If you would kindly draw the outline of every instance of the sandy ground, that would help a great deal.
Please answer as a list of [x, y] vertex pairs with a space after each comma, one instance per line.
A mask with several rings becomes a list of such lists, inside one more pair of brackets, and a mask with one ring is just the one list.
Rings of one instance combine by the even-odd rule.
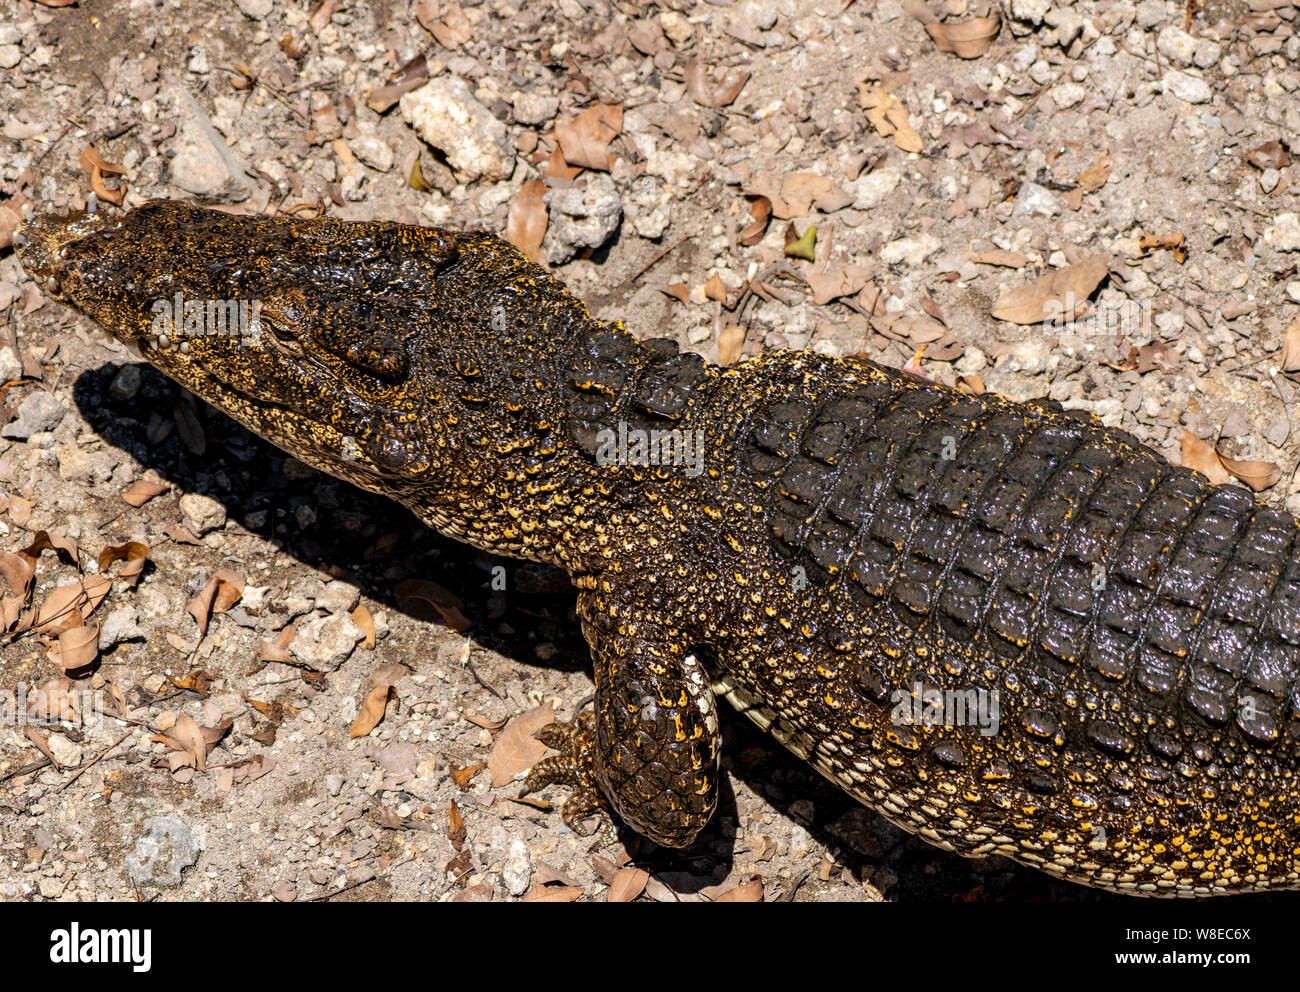
[[[98, 2], [60, 8], [0, 0], [0, 228], [24, 198], [42, 209], [82, 204], [95, 181], [127, 202], [195, 194], [257, 210], [301, 210], [505, 231], [508, 211], [530, 179], [545, 178], [551, 225], [542, 253], [600, 315], [715, 358], [729, 326], [744, 328], [744, 351], [788, 347], [857, 354], [1020, 399], [1048, 396], [1127, 430], [1177, 461], [1216, 442], [1227, 457], [1278, 465], [1264, 500], [1300, 509], [1284, 334], [1300, 310], [1300, 221], [1285, 136], [1299, 132], [1296, 7], [1271, 0], [1198, 3], [1012, 0], [986, 53], [969, 59], [941, 50], [923, 26], [945, 10], [918, 19], [891, 0], [746, 0], [741, 5], [583, 1], [408, 5], [387, 0], [323, 4]], [[187, 395], [28, 283], [9, 249], [0, 250], [1, 548], [18, 553], [45, 531], [64, 547], [34, 552], [33, 608], [72, 583], [94, 594], [82, 611], [100, 629], [94, 670], [63, 688], [94, 693], [113, 716], [82, 727], [0, 726], [0, 898], [16, 900], [609, 899], [709, 899], [729, 890], [770, 900], [1088, 900], [1106, 898], [998, 860], [963, 861], [907, 836], [837, 791], [755, 729], [727, 720], [723, 805], [699, 844], [684, 854], [568, 832], [555, 812], [511, 800], [518, 786], [492, 787], [486, 762], [512, 719], [545, 703], [567, 718], [593, 688], [565, 584], [438, 537], [401, 510], [302, 467]], [[1013, 324], [992, 315], [1005, 292], [1097, 255], [1109, 270], [1088, 317], [1070, 324]], [[453, 141], [437, 138], [438, 112], [419, 97], [377, 112], [377, 92], [419, 54], [433, 83], [479, 115]], [[556, 136], [596, 101], [622, 108], [607, 167], [564, 176]], [[0, 642], [0, 688], [15, 697], [61, 677], [47, 638], [31, 628]], [[190, 604], [223, 568], [244, 593], [202, 631]], [[467, 634], [401, 591], [408, 580], [435, 581], [459, 598]], [[349, 729], [376, 672], [396, 681], [383, 723], [356, 740]], [[135, 583], [100, 552], [133, 541], [147, 546], [147, 566]], [[784, 257], [788, 229], [818, 228], [814, 262]], [[122, 494], [143, 479], [164, 491], [136, 507]], [[777, 212], [764, 228], [754, 222], [758, 191]], [[730, 310], [751, 278], [768, 289]], [[950, 3], [960, 21], [986, 11]], [[110, 169], [92, 177], [90, 147]], [[1269, 482], [1269, 467], [1240, 470]]]

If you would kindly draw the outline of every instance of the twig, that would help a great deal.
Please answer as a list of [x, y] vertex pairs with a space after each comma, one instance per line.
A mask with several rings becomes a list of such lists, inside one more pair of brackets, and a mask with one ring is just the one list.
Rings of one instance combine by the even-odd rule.
[[623, 283], [626, 287], [638, 279], [659, 261], [687, 241], [692, 239], [695, 235], [687, 235], [672, 245], [662, 250]]
[[13, 778], [32, 773], [52, 764], [49, 758], [42, 758], [5, 775], [0, 778], [0, 784]]

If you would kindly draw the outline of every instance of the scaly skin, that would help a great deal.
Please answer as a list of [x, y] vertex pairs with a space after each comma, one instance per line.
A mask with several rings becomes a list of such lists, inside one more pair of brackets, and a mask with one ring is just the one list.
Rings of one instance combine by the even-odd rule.
[[[402, 226], [242, 217], [157, 201], [115, 220], [83, 216], [32, 222], [19, 255], [30, 274], [204, 399], [309, 464], [404, 503], [437, 530], [492, 552], [554, 563], [570, 573], [595, 664], [595, 713], [547, 735], [562, 753], [537, 765], [527, 785], [575, 785], [567, 819], [603, 806], [663, 845], [689, 845], [715, 809], [720, 741], [715, 696], [723, 696], [857, 798], [939, 846], [968, 855], [1002, 854], [1077, 882], [1139, 894], [1207, 895], [1300, 885], [1300, 790], [1297, 785], [1300, 576], [1296, 520], [1166, 461], [1128, 435], [1043, 405], [967, 396], [868, 362], [776, 351], [724, 370], [595, 320], [560, 284], [495, 237]], [[179, 291], [187, 298], [260, 301], [260, 337], [159, 335], [150, 305]], [[701, 443], [674, 465], [610, 463], [610, 439], [672, 428]]]

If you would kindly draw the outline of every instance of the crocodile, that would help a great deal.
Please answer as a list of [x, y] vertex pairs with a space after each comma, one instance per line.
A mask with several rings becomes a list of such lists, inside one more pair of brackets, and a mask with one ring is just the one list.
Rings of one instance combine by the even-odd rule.
[[[402, 503], [438, 532], [492, 553], [554, 564], [570, 575], [594, 669], [594, 707], [539, 734], [555, 751], [531, 768], [524, 791], [570, 786], [563, 816], [572, 826], [603, 810], [662, 846], [690, 846], [715, 811], [720, 775], [719, 699], [724, 699], [862, 803], [937, 846], [969, 857], [1000, 855], [1082, 884], [1138, 895], [1205, 896], [1300, 886], [1300, 562], [1295, 518], [1165, 458], [1127, 433], [1051, 404], [969, 394], [864, 359], [775, 350], [723, 367], [594, 317], [560, 282], [496, 236], [383, 222], [243, 216], [176, 201], [152, 201], [113, 218], [99, 210], [30, 219], [20, 236], [19, 261], [48, 294], [89, 316], [158, 369], [262, 437], [316, 468]], [[232, 327], [213, 326], [213, 301], [254, 303]]]

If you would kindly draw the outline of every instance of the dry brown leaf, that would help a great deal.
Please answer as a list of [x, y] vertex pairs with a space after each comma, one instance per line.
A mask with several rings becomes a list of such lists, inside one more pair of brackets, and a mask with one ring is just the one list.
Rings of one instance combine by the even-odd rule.
[[480, 762], [462, 767], [449, 765], [449, 774], [455, 784], [462, 789], [467, 789], [474, 776], [487, 767], [487, 762]]
[[424, 619], [432, 619], [427, 613], [419, 610], [418, 603], [426, 603], [433, 606], [447, 626], [459, 633], [464, 633], [470, 630], [471, 624], [461, 611], [462, 603], [460, 599], [444, 587], [431, 581], [418, 579], [401, 581], [394, 589], [400, 607], [407, 612], [412, 612]]
[[991, 312], [994, 317], [1018, 324], [1032, 324], [1051, 319], [1070, 319], [1082, 312], [1089, 297], [1108, 273], [1109, 259], [1104, 255], [1094, 255], [1045, 275], [1024, 286], [1005, 292], [995, 303]]
[[773, 211], [771, 198], [762, 194], [751, 194], [747, 193], [752, 219], [750, 224], [745, 227], [739, 236], [740, 244], [747, 246], [752, 246], [756, 244], [762, 239]]
[[625, 867], [618, 870], [609, 885], [608, 901], [613, 903], [630, 902], [637, 898], [644, 890], [650, 877], [649, 873], [643, 869], [630, 867]]
[[704, 287], [705, 298], [726, 304], [727, 298], [727, 289], [717, 272], [713, 272]]
[[695, 102], [705, 107], [721, 107], [732, 104], [752, 75], [746, 71], [740, 71], [732, 74], [715, 84], [711, 82], [707, 68], [697, 60], [689, 60], [685, 66], [684, 75], [688, 93]]
[[748, 882], [737, 886], [722, 893], [715, 898], [713, 902], [750, 902], [755, 903], [763, 901], [763, 887], [760, 876], [755, 876]]
[[232, 608], [242, 596], [244, 588], [244, 577], [222, 568], [210, 578], [208, 582], [190, 602], [188, 610], [195, 619], [200, 629], [200, 637], [205, 636], [212, 615], [225, 612]]
[[23, 555], [0, 550], [0, 576], [11, 594], [24, 600], [30, 595], [35, 570], [32, 559]]
[[1255, 491], [1262, 491], [1275, 485], [1282, 478], [1282, 468], [1274, 462], [1231, 459], [1216, 451], [1217, 456], [1227, 471]]
[[971, 262], [1010, 268], [1021, 268], [1029, 262], [1028, 258], [1020, 253], [1001, 249], [995, 249], [972, 256]]
[[40, 721], [59, 722], [66, 721], [75, 723], [80, 721], [80, 700], [77, 694], [72, 692], [72, 681], [65, 676], [58, 676], [27, 694], [26, 712], [29, 717]]
[[33, 542], [19, 553], [35, 561], [42, 551], [51, 549], [65, 554], [73, 565], [79, 566], [78, 544], [70, 538], [57, 534], [51, 534], [45, 530], [36, 531]]
[[628, 40], [635, 49], [642, 54], [651, 57], [668, 48], [669, 44], [662, 28], [656, 19], [652, 17], [646, 17], [635, 22], [627, 33]]
[[818, 305], [826, 304], [837, 298], [855, 295], [865, 287], [873, 272], [871, 267], [847, 264], [831, 270], [815, 271], [807, 274], [805, 278], [813, 293], [813, 302]]
[[1188, 254], [1185, 246], [1186, 242], [1186, 237], [1185, 233], [1164, 235], [1144, 235], [1139, 238], [1139, 247], [1141, 251], [1146, 252], [1165, 249], [1171, 250], [1176, 261], [1181, 264], [1187, 260]]
[[494, 732], [504, 727], [507, 722], [507, 718], [495, 719], [491, 719], [481, 715], [473, 711], [466, 711], [463, 715], [466, 720], [471, 723], [484, 729]]
[[452, 2], [439, 3], [438, 0], [417, 0], [412, 9], [420, 25], [430, 32], [442, 47], [452, 49], [458, 48], [473, 37], [473, 31], [467, 16], [459, 4]]
[[363, 604], [359, 604], [350, 615], [353, 621], [363, 632], [365, 636], [360, 646], [364, 650], [373, 650], [376, 645], [377, 636], [374, 621], [370, 612]]
[[677, 299], [684, 304], [688, 303], [689, 297], [689, 287], [683, 282], [677, 282], [664, 287], [661, 291], [670, 296]]
[[989, 50], [1000, 29], [1001, 21], [1000, 12], [995, 12], [994, 16], [971, 18], [963, 21], [927, 23], [923, 26], [940, 51], [949, 52], [966, 59], [978, 58]]
[[531, 768], [545, 755], [547, 747], [534, 737], [534, 733], [542, 727], [555, 721], [552, 705], [548, 703], [527, 711], [511, 720], [495, 743], [489, 757], [488, 764], [492, 788], [498, 788], [515, 780], [517, 776]]
[[910, 124], [906, 110], [900, 100], [881, 86], [874, 86], [864, 82], [859, 82], [859, 100], [871, 125], [883, 137], [893, 137], [897, 147], [905, 152], [920, 153], [923, 148], [922, 139]]
[[811, 173], [792, 173], [782, 176], [764, 173], [753, 178], [745, 192], [746, 197], [761, 197], [767, 200], [772, 214], [781, 219], [792, 219], [805, 217], [814, 205], [821, 211], [828, 213], [841, 209], [851, 203], [852, 199], [833, 181], [826, 177]]
[[377, 113], [383, 113], [396, 104], [404, 94], [421, 86], [430, 79], [426, 57], [421, 53], [399, 68], [390, 78], [390, 82], [384, 86], [372, 90], [367, 99], [368, 106]]
[[563, 159], [570, 166], [606, 171], [612, 167], [612, 161], [608, 149], [609, 143], [622, 132], [623, 103], [608, 104], [597, 102], [574, 118], [556, 125], [555, 133]]
[[99, 626], [81, 626], [60, 632], [57, 642], [57, 658], [53, 651], [49, 657], [64, 672], [74, 672], [83, 670], [92, 665], [99, 655]]
[[1095, 165], [1074, 178], [1084, 192], [1092, 192], [1101, 188], [1108, 180], [1113, 167], [1113, 159], [1108, 153], [1104, 153]]
[[383, 719], [390, 696], [395, 694], [392, 685], [378, 685], [368, 691], [350, 728], [350, 737], [354, 739], [368, 735]]
[[42, 633], [58, 633], [64, 630], [83, 625], [80, 606], [88, 600], [82, 583], [75, 582], [55, 588], [46, 598], [39, 609], [36, 620], [36, 629]]
[[956, 382], [956, 388], [960, 391], [972, 395], [983, 395], [985, 392], [985, 385], [982, 376], [976, 375], [962, 375], [957, 377]]
[[263, 640], [259, 643], [259, 659], [264, 662], [273, 662], [290, 663], [294, 661], [294, 657], [287, 649], [296, 634], [296, 627], [293, 623], [281, 630], [274, 642]]
[[187, 714], [179, 713], [166, 733], [156, 734], [150, 740], [164, 744], [173, 752], [167, 756], [167, 763], [171, 771], [175, 772], [182, 768], [191, 767], [201, 771], [206, 769], [206, 757], [233, 724], [233, 720], [228, 718], [215, 727], [203, 727]]
[[453, 848], [457, 851], [461, 850], [467, 837], [467, 830], [465, 822], [454, 800], [450, 802], [447, 836]]
[[521, 898], [521, 902], [574, 902], [584, 894], [584, 890], [578, 886], [548, 886], [535, 883]]
[[1282, 142], [1275, 139], [1258, 146], [1249, 153], [1247, 157], [1251, 164], [1262, 171], [1269, 168], [1280, 169], [1286, 168], [1291, 164], [1292, 158], [1288, 146]]
[[745, 340], [745, 329], [742, 325], [731, 324], [718, 337], [718, 348], [719, 364], [729, 366], [735, 363], [741, 356]]
[[1285, 334], [1282, 364], [1283, 371], [1288, 372], [1300, 371], [1300, 318], [1296, 318], [1287, 328]]
[[149, 500], [168, 491], [168, 486], [143, 480], [138, 480], [125, 489], [122, 494], [124, 500], [132, 506], [139, 507]]
[[523, 184], [510, 206], [506, 226], [506, 239], [532, 262], [537, 262], [540, 256], [540, 248], [548, 227], [549, 218], [545, 201], [546, 185], [541, 179], [532, 178]]
[[119, 571], [119, 578], [126, 580], [130, 586], [136, 585], [142, 575], [148, 559], [149, 547], [143, 543], [134, 541], [115, 546], [109, 546], [103, 549], [97, 559], [98, 570], [102, 573], [106, 572], [109, 566], [118, 560], [128, 563]]
[[1197, 437], [1189, 431], [1184, 431], [1181, 440], [1181, 465], [1203, 473], [1214, 484], [1225, 484], [1231, 482], [1231, 476], [1218, 455], [1213, 445]]

